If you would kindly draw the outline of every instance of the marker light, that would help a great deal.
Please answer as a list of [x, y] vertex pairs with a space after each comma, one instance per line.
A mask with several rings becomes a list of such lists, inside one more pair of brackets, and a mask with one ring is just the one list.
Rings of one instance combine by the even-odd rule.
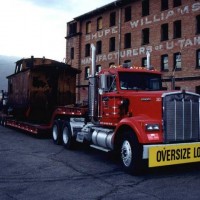
[[160, 129], [159, 124], [146, 124], [146, 131], [159, 131]]

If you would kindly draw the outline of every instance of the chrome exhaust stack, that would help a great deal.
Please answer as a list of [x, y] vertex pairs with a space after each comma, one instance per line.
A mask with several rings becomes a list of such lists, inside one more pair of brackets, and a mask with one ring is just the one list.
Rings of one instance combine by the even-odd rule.
[[147, 69], [150, 70], [151, 68], [150, 54], [149, 50], [148, 49], [146, 53], [147, 57]]
[[91, 117], [92, 121], [95, 121], [94, 118], [97, 117], [97, 107], [98, 103], [97, 94], [96, 71], [96, 48], [93, 43], [92, 45], [91, 43], [92, 57], [92, 61], [91, 72], [89, 78], [89, 90], [88, 94], [89, 112], [89, 117]]

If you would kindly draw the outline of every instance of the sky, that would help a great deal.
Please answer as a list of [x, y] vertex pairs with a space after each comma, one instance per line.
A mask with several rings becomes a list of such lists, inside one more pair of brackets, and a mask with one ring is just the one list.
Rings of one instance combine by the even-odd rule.
[[0, 55], [13, 56], [24, 58], [28, 58], [32, 56], [37, 57], [44, 57], [52, 59], [62, 62], [65, 58], [66, 38], [66, 24], [74, 18], [81, 15], [114, 1], [115, 0], [45, 0], [5, 0], [0, 2]]

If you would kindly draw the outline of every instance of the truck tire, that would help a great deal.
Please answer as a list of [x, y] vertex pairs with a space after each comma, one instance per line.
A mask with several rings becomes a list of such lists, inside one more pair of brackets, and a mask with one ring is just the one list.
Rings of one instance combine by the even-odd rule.
[[5, 127], [6, 125], [6, 119], [2, 118], [1, 121], [1, 125]]
[[131, 130], [125, 132], [120, 144], [120, 159], [123, 167], [126, 172], [136, 175], [139, 174], [143, 172], [142, 159], [142, 145], [140, 145], [136, 136]]
[[67, 149], [74, 149], [75, 145], [75, 141], [76, 142], [74, 137], [72, 135], [69, 122], [68, 123], [67, 121], [63, 123], [62, 132], [62, 140], [63, 146]]
[[4, 127], [6, 127], [7, 124], [5, 119], [4, 118], [3, 122], [2, 122]]
[[4, 126], [3, 125], [3, 118], [0, 118], [0, 125]]
[[62, 143], [61, 134], [61, 130], [60, 132], [61, 126], [61, 122], [60, 124], [59, 120], [55, 120], [53, 124], [52, 130], [52, 134], [53, 142], [58, 145], [59, 145]]

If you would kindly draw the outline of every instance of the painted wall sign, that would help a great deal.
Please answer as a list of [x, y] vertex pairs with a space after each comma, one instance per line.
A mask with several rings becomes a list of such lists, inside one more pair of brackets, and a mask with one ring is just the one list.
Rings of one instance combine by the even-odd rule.
[[133, 21], [130, 22], [131, 29], [132, 28], [138, 28], [140, 26], [148, 25], [162, 21], [164, 21], [168, 20], [173, 17], [177, 17], [179, 15], [190, 14], [188, 13], [200, 11], [200, 2], [198, 2], [191, 5], [192, 6], [187, 5], [181, 8], [179, 8], [167, 11], [168, 12], [162, 12], [159, 14], [143, 18]]
[[118, 31], [118, 26], [117, 26], [103, 30], [97, 32], [93, 34], [87, 34], [85, 37], [86, 42], [91, 40], [96, 39], [96, 40], [111, 34], [116, 34]]
[[[96, 60], [96, 62], [108, 61], [112, 61], [118, 59], [119, 55], [121, 59], [122, 58], [127, 58], [127, 59], [135, 56], [142, 55], [146, 56], [146, 52], [147, 50], [151, 52], [156, 51], [166, 50], [170, 50], [178, 47], [180, 50], [186, 48], [193, 46], [197, 46], [200, 45], [200, 36], [196, 36], [192, 38], [186, 38], [188, 39], [183, 38], [175, 41], [170, 41], [164, 42], [160, 44], [153, 46], [148, 46], [130, 49], [125, 50], [118, 52], [113, 52], [106, 54], [97, 55]], [[84, 65], [92, 64], [91, 63], [91, 58], [89, 57], [81, 60], [81, 64]]]
[[[180, 7], [176, 9], [172, 9], [167, 11], [168, 12], [162, 12], [159, 14], [143, 18], [133, 21], [130, 22], [130, 26], [132, 29], [144, 26], [144, 25], [148, 25], [162, 21], [164, 21], [168, 20], [173, 17], [177, 17], [179, 15], [183, 15], [188, 14], [192, 12], [196, 12], [200, 11], [200, 2], [196, 2], [191, 5], [187, 5], [183, 7]], [[85, 37], [85, 41], [87, 42], [91, 40], [96, 40], [101, 39], [104, 37], [112, 35], [110, 34], [114, 34], [118, 33], [118, 26], [115, 26], [110, 28], [96, 32], [91, 34], [87, 34]]]

